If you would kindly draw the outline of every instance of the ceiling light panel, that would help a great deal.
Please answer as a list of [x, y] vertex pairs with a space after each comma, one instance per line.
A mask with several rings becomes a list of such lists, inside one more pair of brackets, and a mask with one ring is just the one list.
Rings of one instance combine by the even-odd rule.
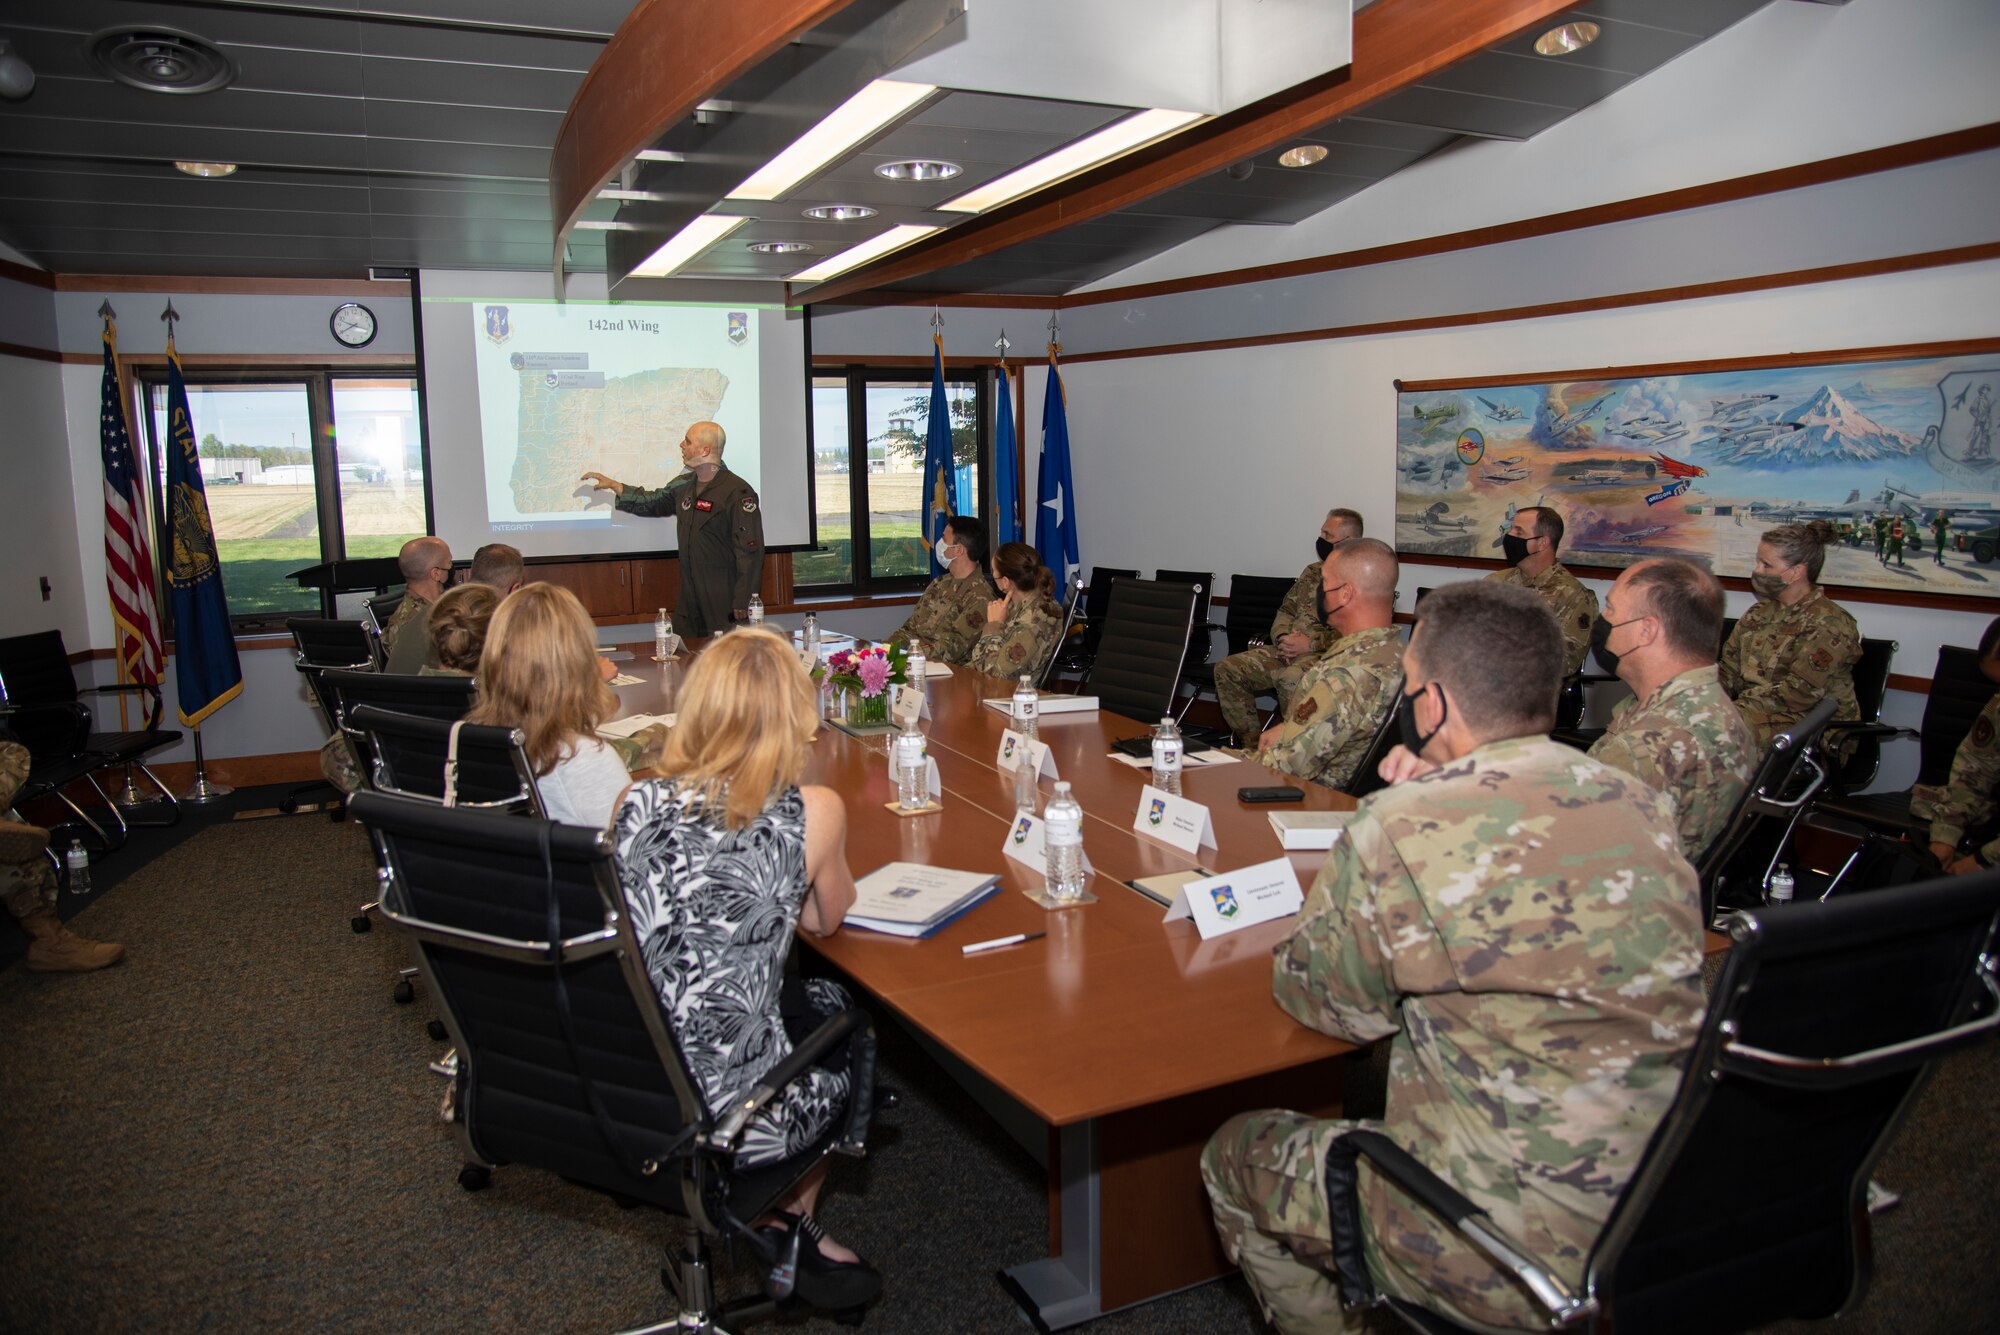
[[664, 277], [673, 273], [750, 219], [744, 216], [704, 214], [697, 216], [649, 257], [630, 271], [630, 275], [636, 277]]
[[879, 79], [868, 84], [729, 193], [732, 199], [773, 200], [782, 196], [929, 98], [938, 90], [934, 84]]
[[1130, 116], [938, 206], [941, 211], [977, 214], [992, 209], [1166, 137], [1209, 118], [1201, 113], [1155, 108]]
[[909, 244], [942, 229], [935, 225], [900, 224], [814, 265], [789, 276], [789, 282], [817, 282], [830, 278]]

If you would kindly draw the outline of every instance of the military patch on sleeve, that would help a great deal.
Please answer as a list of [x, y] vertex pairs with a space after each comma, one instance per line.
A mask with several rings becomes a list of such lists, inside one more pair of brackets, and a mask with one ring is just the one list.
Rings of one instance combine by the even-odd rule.
[[1991, 720], [1983, 714], [1976, 721], [1972, 734], [1972, 740], [1975, 745], [1983, 748], [1989, 746], [1993, 739], [1993, 726]]
[[746, 497], [742, 503], [742, 509], [747, 513], [755, 513], [757, 509], [757, 503], [754, 497]]
[[1302, 724], [1307, 722], [1318, 713], [1318, 702], [1314, 699], [1309, 697], [1297, 705], [1294, 716], [1295, 721]]
[[1832, 661], [1832, 654], [1827, 650], [1823, 648], [1814, 651], [1811, 661], [1815, 667], [1823, 670], [1829, 667]]

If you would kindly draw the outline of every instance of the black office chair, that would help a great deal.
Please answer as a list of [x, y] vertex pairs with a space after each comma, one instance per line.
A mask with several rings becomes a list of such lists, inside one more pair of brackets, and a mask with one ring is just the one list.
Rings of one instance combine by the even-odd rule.
[[1171, 712], [1193, 620], [1196, 593], [1191, 586], [1121, 578], [1113, 581], [1102, 637], [1080, 693], [1098, 696], [1101, 708], [1150, 725]]
[[[1916, 783], [1934, 787], [1947, 782], [1957, 750], [1997, 689], [1979, 669], [1977, 651], [1950, 645], [1940, 647], [1918, 736], [1920, 756]], [[1910, 815], [1910, 790], [1885, 794], [1826, 794], [1815, 803], [1814, 818], [1824, 814], [1923, 839], [1927, 837], [1929, 824]], [[1874, 735], [1878, 741], [1907, 734], [1909, 730], [1878, 723], [1867, 729], [1851, 729], [1860, 736]]]
[[[163, 706], [157, 685], [125, 683], [79, 688], [60, 631], [50, 631], [0, 638], [0, 720], [30, 752], [32, 768], [16, 796], [17, 805], [47, 796], [63, 802], [106, 851], [123, 845], [132, 825], [161, 826], [175, 824], [180, 814], [176, 797], [143, 762], [143, 757], [180, 741], [180, 731], [161, 728]], [[130, 765], [144, 776], [165, 802], [163, 820], [128, 818], [97, 780], [100, 772]], [[146, 711], [140, 729], [107, 732], [95, 730], [95, 718], [83, 699], [85, 695], [134, 694], [143, 696]], [[80, 780], [90, 784], [110, 818], [102, 824], [69, 796], [67, 786]]]
[[1045, 688], [1053, 675], [1066, 647], [1074, 634], [1078, 633], [1079, 621], [1083, 613], [1084, 595], [1083, 579], [1080, 571], [1072, 571], [1070, 578], [1071, 584], [1065, 604], [1063, 619], [1048, 656], [1041, 666], [1035, 678], [1037, 688]]
[[1397, 718], [1403, 707], [1404, 678], [1399, 677], [1394, 684], [1390, 706], [1379, 722], [1368, 749], [1350, 782], [1342, 791], [1358, 800], [1388, 786], [1379, 773], [1381, 764], [1400, 741], [1400, 732]]
[[1822, 700], [1792, 727], [1774, 736], [1720, 834], [1692, 860], [1701, 886], [1704, 923], [1714, 921], [1719, 903], [1728, 902], [1737, 907], [1758, 902], [1798, 820], [1824, 783], [1825, 773], [1811, 750], [1835, 710], [1834, 701]]
[[375, 791], [449, 806], [546, 816], [533, 771], [523, 749], [526, 738], [518, 729], [409, 715], [362, 703], [349, 711], [349, 723], [365, 735], [373, 762], [371, 785]]
[[393, 592], [377, 594], [364, 601], [364, 623], [368, 628], [375, 665], [379, 668], [385, 665], [388, 651], [383, 642], [383, 633], [389, 622], [407, 595], [406, 589], [400, 589]]
[[[384, 915], [414, 939], [421, 969], [460, 1055], [455, 1113], [466, 1160], [458, 1180], [468, 1191], [485, 1188], [500, 1164], [543, 1168], [569, 1181], [683, 1216], [691, 1224], [680, 1252], [667, 1258], [661, 1276], [680, 1307], [680, 1321], [653, 1328], [704, 1331], [768, 1317], [793, 1304], [790, 1276], [769, 1241], [749, 1226], [830, 1154], [862, 1156], [874, 1107], [875, 1034], [867, 1013], [851, 1008], [817, 1028], [738, 1105], [711, 1112], [677, 1045], [619, 890], [611, 840], [607, 832], [363, 792], [353, 799], [353, 815], [369, 830], [385, 880]], [[766, 1103], [844, 1044], [849, 1055], [850, 1101], [844, 1120], [792, 1158], [762, 1167], [739, 1168], [734, 1157], [743, 1129]], [[767, 1272], [763, 1292], [711, 1310], [708, 1246], [724, 1238], [745, 1244]]]
[[[1271, 627], [1295, 579], [1234, 573], [1231, 578], [1230, 591], [1221, 626], [1208, 623], [1207, 630], [1221, 629], [1225, 637], [1224, 657], [1244, 652], [1267, 641]], [[1188, 706], [1204, 695], [1213, 696], [1215, 692], [1215, 662], [1188, 663], [1182, 674], [1182, 686], [1190, 690]]]
[[[291, 618], [285, 623], [294, 640], [294, 665], [327, 724], [329, 735], [339, 731], [339, 707], [319, 678], [324, 669], [364, 671], [374, 668], [374, 643], [365, 622], [310, 618]], [[330, 797], [335, 803], [329, 815], [336, 821], [344, 817], [345, 797], [334, 783], [322, 779], [289, 788], [278, 809], [290, 815], [308, 798]]]
[[1909, 734], [1895, 730], [1885, 735], [1878, 726], [1897, 642], [1864, 637], [1861, 642], [1861, 655], [1852, 672], [1859, 715], [1858, 720], [1840, 720], [1829, 724], [1821, 743], [1828, 772], [1828, 789], [1840, 793], [1856, 793], [1873, 781], [1880, 763], [1882, 745], [1886, 737]]
[[1441, 1335], [1461, 1328], [1421, 1308], [1376, 1296], [1361, 1250], [1354, 1163], [1358, 1156], [1517, 1280], [1549, 1314], [1551, 1327], [1630, 1335], [1742, 1332], [1788, 1318], [1817, 1319], [1847, 1313], [1862, 1299], [1871, 1266], [1867, 1178], [1943, 1056], [1989, 1040], [2000, 1025], [2000, 996], [1989, 955], [2000, 920], [2000, 871], [1825, 904], [1798, 904], [1738, 915], [1730, 921], [1731, 948], [1679, 1089], [1586, 1261], [1581, 1292], [1573, 1292], [1523, 1245], [1506, 1237], [1491, 1217], [1383, 1134], [1358, 1130], [1334, 1142], [1326, 1169], [1340, 1287], [1350, 1305], [1384, 1304], [1415, 1330]]
[[1104, 622], [1109, 606], [1113, 581], [1120, 578], [1137, 578], [1137, 569], [1093, 567], [1087, 587], [1083, 609], [1081, 634], [1070, 636], [1059, 651], [1055, 663], [1057, 671], [1074, 674], [1080, 678], [1088, 675], [1103, 633]]

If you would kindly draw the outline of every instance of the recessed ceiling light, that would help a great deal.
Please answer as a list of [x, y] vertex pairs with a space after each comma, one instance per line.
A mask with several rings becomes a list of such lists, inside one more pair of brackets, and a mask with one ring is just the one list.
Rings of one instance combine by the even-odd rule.
[[809, 219], [822, 221], [845, 222], [862, 220], [877, 215], [878, 209], [858, 204], [829, 204], [810, 207], [803, 210], [802, 215]]
[[748, 243], [747, 247], [750, 251], [763, 254], [785, 255], [810, 253], [815, 249], [810, 243], [795, 241], [768, 241]]
[[900, 224], [806, 269], [788, 276], [790, 282], [815, 282], [830, 278], [942, 229], [934, 225]]
[[630, 277], [664, 277], [676, 271], [737, 227], [751, 219], [745, 216], [699, 214], [643, 262], [631, 270]]
[[935, 93], [936, 85], [879, 79], [868, 84], [729, 193], [733, 199], [775, 200]]
[[230, 163], [187, 161], [176, 160], [175, 165], [179, 171], [196, 177], [209, 178], [226, 177], [238, 171], [238, 164]]
[[1177, 132], [1188, 125], [1208, 118], [1200, 113], [1162, 109], [1141, 111], [938, 206], [942, 211], [976, 213], [1002, 205]]
[[1546, 31], [1536, 40], [1534, 48], [1538, 53], [1547, 56], [1560, 56], [1570, 54], [1587, 47], [1600, 36], [1600, 26], [1594, 22], [1583, 20], [1563, 24]]
[[961, 174], [963, 169], [959, 164], [941, 160], [918, 160], [893, 161], [879, 165], [875, 168], [875, 174], [889, 180], [922, 182], [952, 179]]
[[1289, 149], [1279, 156], [1278, 164], [1289, 169], [1314, 165], [1327, 157], [1328, 149], [1322, 145], [1306, 144]]

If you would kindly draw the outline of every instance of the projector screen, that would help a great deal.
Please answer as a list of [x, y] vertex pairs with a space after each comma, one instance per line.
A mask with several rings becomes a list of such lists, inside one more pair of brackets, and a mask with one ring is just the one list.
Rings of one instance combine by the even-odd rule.
[[606, 302], [601, 276], [573, 276], [565, 302], [552, 300], [547, 275], [425, 270], [419, 275], [421, 351], [433, 505], [438, 534], [461, 556], [488, 542], [509, 542], [530, 558], [667, 553], [678, 547], [673, 518], [643, 518], [614, 511], [611, 495], [578, 480], [585, 471], [600, 472], [629, 485], [658, 487], [680, 472], [679, 443], [691, 423], [713, 419], [726, 431], [725, 464], [759, 490], [767, 548], [809, 543], [805, 314], [770, 303], [701, 300]]

